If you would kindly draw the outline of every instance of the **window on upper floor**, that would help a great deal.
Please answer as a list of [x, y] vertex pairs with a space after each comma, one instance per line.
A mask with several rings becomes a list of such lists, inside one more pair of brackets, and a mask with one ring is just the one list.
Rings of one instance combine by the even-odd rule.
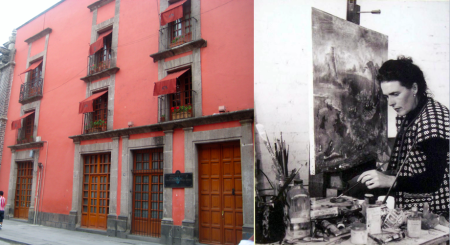
[[171, 48], [188, 42], [192, 41], [192, 31], [191, 6], [191, 1], [189, 0], [182, 4], [183, 12], [183, 17], [172, 22], [168, 24], [169, 32], [169, 47]]
[[107, 69], [111, 68], [112, 48], [111, 50], [112, 38], [112, 30], [110, 30], [100, 34], [96, 42], [93, 43], [90, 47], [89, 65], [88, 74], [89, 75], [95, 74]]
[[101, 91], [96, 93], [84, 100], [80, 102], [79, 111], [80, 114], [84, 114], [83, 117], [83, 130], [82, 134], [93, 133], [98, 132], [102, 132], [107, 130], [108, 105], [108, 91]]
[[32, 63], [30, 66], [25, 72], [29, 73], [28, 74], [26, 83], [21, 84], [20, 96], [19, 97], [19, 102], [23, 104], [42, 98], [42, 88], [43, 84], [42, 75], [42, 60]]
[[17, 144], [22, 144], [27, 143], [34, 142], [33, 138], [35, 126], [34, 124], [35, 122], [35, 111], [33, 110], [31, 111], [25, 112], [25, 114], [12, 122], [12, 130], [17, 129], [16, 134]]
[[169, 104], [171, 108], [171, 120], [187, 118], [192, 117], [192, 107], [193, 103], [192, 92], [192, 79], [191, 70], [189, 69], [176, 79], [176, 93], [169, 94]]
[[187, 67], [170, 72], [164, 78], [154, 84], [153, 96], [158, 96], [159, 122], [162, 122], [168, 120], [173, 120], [194, 117], [195, 93], [192, 83], [192, 75], [191, 68], [185, 68]]

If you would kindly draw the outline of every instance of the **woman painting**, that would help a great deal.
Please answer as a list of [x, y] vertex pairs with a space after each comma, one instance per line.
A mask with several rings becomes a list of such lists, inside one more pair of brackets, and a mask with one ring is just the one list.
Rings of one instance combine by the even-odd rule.
[[[382, 91], [388, 102], [398, 114], [396, 119], [397, 129], [397, 134], [388, 168], [388, 172], [384, 173], [374, 170], [367, 171], [361, 174], [358, 180], [365, 184], [369, 189], [380, 188], [391, 188], [395, 193], [396, 207], [408, 209], [416, 205], [421, 211], [424, 202], [428, 202], [432, 212], [448, 217], [449, 207], [449, 185], [448, 181], [449, 144], [449, 109], [431, 98], [427, 92], [427, 85], [422, 71], [410, 58], [400, 57], [396, 60], [387, 61], [380, 67], [377, 79], [380, 83]], [[389, 171], [392, 175], [387, 174]]]

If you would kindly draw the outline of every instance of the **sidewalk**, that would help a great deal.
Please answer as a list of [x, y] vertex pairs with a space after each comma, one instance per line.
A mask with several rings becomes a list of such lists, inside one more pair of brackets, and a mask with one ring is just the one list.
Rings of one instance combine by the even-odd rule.
[[124, 239], [79, 231], [73, 231], [37, 225], [34, 225], [18, 221], [4, 219], [3, 227], [0, 231], [0, 245], [13, 244], [20, 244], [47, 245], [49, 244], [54, 245], [75, 244], [79, 245], [84, 244], [108, 245], [121, 244], [136, 244], [159, 245], [161, 244], [129, 239]]

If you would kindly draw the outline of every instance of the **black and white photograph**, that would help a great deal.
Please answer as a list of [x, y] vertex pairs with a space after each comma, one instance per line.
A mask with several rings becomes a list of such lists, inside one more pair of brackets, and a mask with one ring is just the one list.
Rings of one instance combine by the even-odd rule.
[[[449, 6], [447, 1], [287, 1], [275, 6], [269, 1], [255, 1], [255, 152], [256, 156], [255, 175], [255, 240], [257, 244], [384, 244], [448, 244], [448, 206], [449, 194], [448, 183], [449, 121], [448, 116], [449, 94], [449, 38], [448, 34]], [[415, 231], [413, 222], [421, 219]]]

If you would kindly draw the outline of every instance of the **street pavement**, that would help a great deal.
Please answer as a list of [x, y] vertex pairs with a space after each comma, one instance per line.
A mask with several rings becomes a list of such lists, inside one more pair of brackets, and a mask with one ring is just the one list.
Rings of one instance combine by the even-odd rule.
[[38, 225], [35, 225], [19, 221], [5, 219], [3, 222], [3, 227], [0, 231], [0, 245], [12, 244], [55, 245], [60, 245], [73, 244], [82, 245], [86, 244], [105, 245], [118, 245], [131, 244], [135, 245], [139, 244], [154, 245], [159, 245], [161, 244], [129, 239], [125, 239], [114, 237], [109, 237], [105, 235], [96, 234], [79, 231], [74, 231]]

